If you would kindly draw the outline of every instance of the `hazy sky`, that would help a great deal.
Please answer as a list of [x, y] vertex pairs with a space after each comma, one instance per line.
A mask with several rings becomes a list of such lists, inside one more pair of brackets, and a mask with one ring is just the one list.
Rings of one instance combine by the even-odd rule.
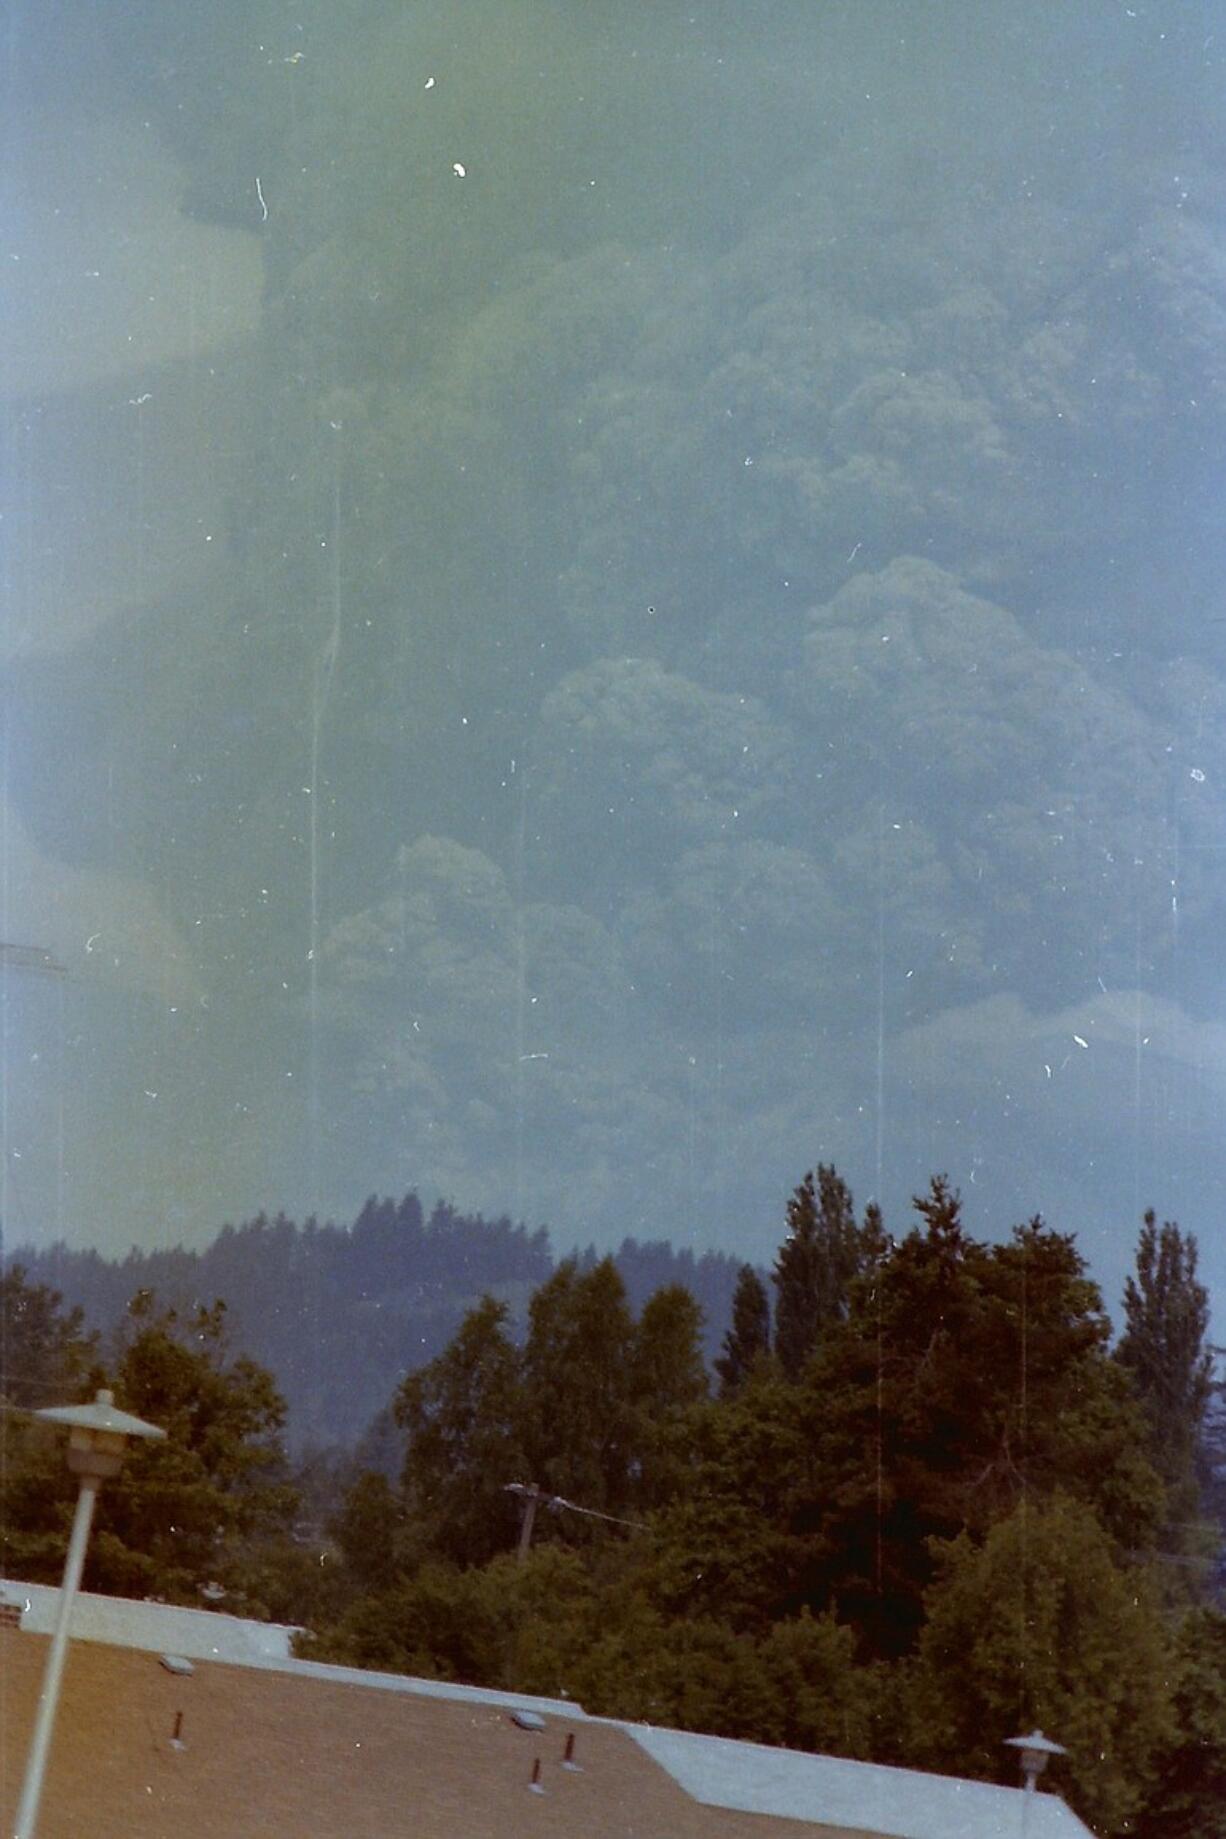
[[547, 1222], [560, 1245], [634, 1235], [769, 1255], [790, 1187], [821, 1158], [902, 1227], [910, 1193], [947, 1169], [985, 1237], [1036, 1211], [1077, 1235], [1114, 1308], [1144, 1206], [1199, 1232], [1205, 1272], [1226, 1304], [1218, 1199], [1226, 1171], [1224, 434], [1226, 430], [1226, 41], [1209, 6], [909, 0], [418, 4], [58, 4], [9, 14], [0, 198], [4, 764], [0, 938], [49, 949], [64, 975], [6, 970], [3, 1221], [8, 1242], [195, 1243], [262, 1206], [348, 1218], [372, 1189]]

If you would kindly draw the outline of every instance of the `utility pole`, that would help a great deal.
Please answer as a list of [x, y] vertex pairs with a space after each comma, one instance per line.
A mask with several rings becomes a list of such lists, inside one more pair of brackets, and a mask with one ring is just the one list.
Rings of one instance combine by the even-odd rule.
[[522, 1564], [528, 1555], [538, 1506], [543, 1503], [555, 1512], [568, 1512], [637, 1530], [645, 1530], [645, 1523], [581, 1506], [557, 1495], [552, 1495], [533, 1484], [515, 1482], [504, 1485], [504, 1490], [517, 1496], [521, 1503], [521, 1522], [516, 1561]]
[[534, 1484], [511, 1483], [506, 1485], [505, 1491], [513, 1493], [519, 1498], [521, 1507], [521, 1522], [516, 1561], [523, 1564], [530, 1548], [537, 1507], [542, 1500], [549, 1500], [548, 1496]]

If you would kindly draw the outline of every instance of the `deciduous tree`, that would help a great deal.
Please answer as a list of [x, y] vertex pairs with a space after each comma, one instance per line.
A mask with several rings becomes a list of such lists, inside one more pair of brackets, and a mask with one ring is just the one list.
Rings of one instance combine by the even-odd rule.
[[522, 1423], [524, 1405], [520, 1356], [507, 1330], [507, 1306], [487, 1295], [466, 1317], [445, 1352], [401, 1383], [394, 1405], [395, 1420], [408, 1436], [402, 1480], [405, 1507], [417, 1536], [427, 1547], [461, 1564], [481, 1563], [514, 1541], [517, 1514], [506, 1484], [527, 1479]]
[[1211, 1355], [1205, 1344], [1208, 1321], [1208, 1294], [1197, 1278], [1198, 1247], [1195, 1237], [1168, 1220], [1159, 1227], [1153, 1209], [1146, 1212], [1136, 1251], [1135, 1274], [1127, 1278], [1124, 1300], [1126, 1326], [1118, 1347], [1118, 1359], [1133, 1380], [1149, 1432], [1148, 1453], [1171, 1492], [1172, 1531], [1195, 1517], [1198, 1509], [1197, 1454], [1211, 1390]]
[[1122, 1833], [1136, 1816], [1152, 1783], [1159, 1754], [1174, 1736], [1170, 1647], [1159, 1611], [1144, 1574], [1121, 1567], [1093, 1510], [1065, 1495], [1043, 1502], [1024, 1501], [979, 1544], [965, 1533], [935, 1549], [939, 1572], [928, 1594], [911, 1707], [911, 1757], [916, 1763], [985, 1779], [1016, 1780], [1006, 1740], [1037, 1724], [1066, 1746], [1055, 1777], [1079, 1812], [1100, 1833]]
[[224, 1302], [200, 1307], [187, 1319], [159, 1307], [148, 1290], [135, 1297], [113, 1375], [117, 1403], [165, 1429], [166, 1441], [132, 1449], [118, 1478], [102, 1491], [87, 1572], [93, 1587], [121, 1594], [149, 1594], [198, 1603], [200, 1586], [216, 1581], [242, 1599], [246, 1568], [269, 1543], [288, 1539], [297, 1507], [281, 1440], [286, 1408], [271, 1373], [244, 1355], [232, 1356], [227, 1345]]

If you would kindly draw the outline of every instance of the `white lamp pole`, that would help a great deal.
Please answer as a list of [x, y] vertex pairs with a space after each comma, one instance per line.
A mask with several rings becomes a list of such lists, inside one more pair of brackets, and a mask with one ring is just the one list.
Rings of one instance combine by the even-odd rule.
[[79, 1492], [60, 1592], [55, 1629], [48, 1654], [12, 1839], [33, 1839], [63, 1673], [71, 1611], [80, 1582], [96, 1497], [102, 1481], [119, 1473], [129, 1438], [162, 1439], [165, 1430], [115, 1408], [110, 1390], [99, 1390], [93, 1404], [45, 1409], [30, 1414], [42, 1420], [69, 1426], [68, 1469], [79, 1476]]

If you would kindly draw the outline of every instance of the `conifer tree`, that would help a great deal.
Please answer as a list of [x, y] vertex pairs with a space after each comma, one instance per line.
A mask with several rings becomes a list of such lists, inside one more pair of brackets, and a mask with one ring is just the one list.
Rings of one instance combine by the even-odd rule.
[[823, 1164], [803, 1177], [787, 1206], [787, 1235], [775, 1261], [775, 1350], [785, 1377], [795, 1380], [816, 1348], [823, 1326], [846, 1317], [851, 1283], [864, 1266], [865, 1240], [856, 1223], [851, 1192], [832, 1166]]
[[720, 1381], [720, 1395], [725, 1398], [739, 1390], [770, 1351], [770, 1306], [765, 1286], [752, 1265], [744, 1264], [741, 1268], [733, 1298], [731, 1324], [724, 1337], [722, 1353], [715, 1363], [715, 1369]]

